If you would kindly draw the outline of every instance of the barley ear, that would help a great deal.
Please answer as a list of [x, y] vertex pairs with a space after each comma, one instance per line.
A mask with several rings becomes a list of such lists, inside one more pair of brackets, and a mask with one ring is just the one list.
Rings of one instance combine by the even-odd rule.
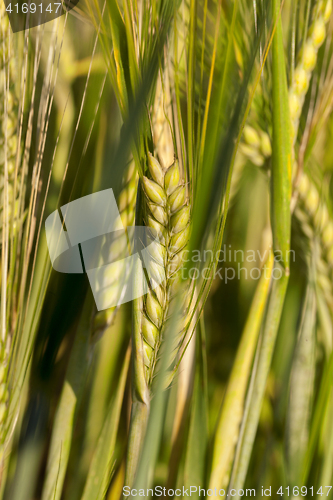
[[[172, 354], [167, 362], [170, 367], [168, 380], [164, 384], [169, 385], [172, 381], [173, 373], [172, 364], [178, 352], [178, 347], [188, 316], [184, 299], [179, 288], [179, 283], [175, 278], [183, 263], [181, 250], [185, 247], [189, 239], [190, 231], [190, 206], [186, 204], [185, 187], [180, 174], [179, 164], [177, 160], [167, 169], [162, 168], [157, 159], [150, 155], [148, 159], [149, 171], [152, 178], [143, 177], [143, 188], [145, 196], [142, 198], [146, 224], [156, 231], [159, 240], [150, 252], [151, 261], [146, 265], [151, 287], [146, 296], [142, 297], [138, 288], [136, 295], [141, 297], [135, 301], [134, 310], [133, 341], [133, 398], [130, 433], [130, 447], [128, 451], [125, 480], [126, 484], [133, 484], [140, 453], [142, 441], [149, 412], [151, 398], [154, 393], [154, 381], [158, 372], [160, 361], [163, 357], [165, 325], [172, 313], [171, 299], [177, 295], [184, 305], [179, 316], [176, 320], [177, 328], [175, 343], [171, 350]], [[145, 278], [142, 269], [137, 269], [135, 286], [142, 287], [142, 283]]]

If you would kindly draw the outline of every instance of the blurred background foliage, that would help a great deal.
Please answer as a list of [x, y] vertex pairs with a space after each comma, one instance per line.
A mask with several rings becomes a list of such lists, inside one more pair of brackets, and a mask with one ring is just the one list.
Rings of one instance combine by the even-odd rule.
[[[35, 220], [45, 219], [53, 210], [71, 200], [111, 187], [119, 194], [124, 165], [116, 162], [127, 113], [133, 104], [129, 97], [129, 108], [122, 111], [110, 74], [110, 59], [115, 49], [107, 21], [100, 26], [98, 1], [82, 5], [43, 28], [31, 30], [29, 57], [33, 59], [39, 37], [42, 42], [41, 58], [35, 90], [37, 96], [41, 95], [55, 28], [58, 34], [56, 53], [59, 57], [53, 103], [51, 108], [41, 171], [39, 199], [45, 201], [45, 214], [39, 202]], [[181, 4], [179, 10], [182, 23], [178, 27], [187, 44], [186, 28], [192, 36], [190, 8], [195, 9], [196, 34], [201, 33], [206, 15], [206, 46], [203, 51], [199, 41], [195, 46], [197, 67], [192, 68], [194, 141], [200, 143], [200, 128], [214, 50], [216, 20], [220, 15], [222, 28], [218, 36], [213, 91], [218, 91], [223, 73], [228, 42], [227, 31], [233, 29], [233, 52], [225, 78], [227, 90], [223, 97], [223, 115], [211, 120], [207, 129], [209, 152], [204, 149], [204, 158], [215, 164], [208, 154], [215, 155], [221, 145], [210, 137], [214, 126], [227, 160], [215, 169], [203, 166], [202, 172], [217, 183], [207, 184], [203, 202], [197, 205], [214, 224], [220, 209], [221, 186], [225, 189], [231, 155], [226, 145], [233, 144], [240, 133], [246, 106], [251, 104], [251, 92], [238, 107], [237, 100], [244, 84], [249, 91], [259, 77], [248, 119], [249, 126], [272, 135], [272, 105], [270, 96], [272, 83], [271, 51], [261, 75], [259, 70], [274, 27], [267, 4], [240, 2], [237, 17], [234, 11], [234, 2], [197, 1]], [[196, 336], [196, 357], [203, 355], [207, 378], [208, 439], [204, 455], [204, 478], [207, 485], [219, 414], [258, 281], [250, 278], [250, 270], [259, 266], [257, 250], [262, 251], [269, 239], [271, 160], [269, 154], [260, 166], [254, 155], [239, 147], [231, 183], [231, 199], [224, 233], [219, 248], [231, 250], [255, 251], [258, 262], [227, 260], [218, 264], [221, 273], [212, 280], [199, 327], [206, 333]], [[3, 465], [2, 493], [4, 498], [28, 500], [42, 498], [46, 467], [55, 415], [86, 296], [90, 294], [87, 276], [57, 273], [48, 266], [43, 270], [48, 277], [37, 321], [25, 391], [10, 450]], [[288, 453], [291, 379], [312, 267], [312, 261], [321, 221], [310, 235], [301, 229], [308, 222], [293, 216], [291, 244], [295, 257], [290, 264], [290, 276], [271, 367], [267, 382], [246, 482], [246, 488], [272, 487], [275, 491], [290, 484]], [[61, 498], [73, 500], [81, 498], [96, 445], [111, 402], [115, 397], [131, 334], [131, 304], [125, 304], [119, 310], [115, 320], [90, 350], [84, 387], [77, 406], [67, 469]], [[330, 20], [326, 41], [319, 50], [317, 63], [301, 116], [297, 146], [297, 158], [302, 153], [302, 166], [320, 194], [312, 213], [323, 202], [332, 221], [333, 120], [331, 112], [333, 83], [331, 25]], [[324, 305], [317, 315], [313, 391], [305, 459], [307, 473], [301, 475], [301, 484], [316, 487], [333, 482], [332, 305], [319, 294]], [[167, 391], [167, 404], [153, 483], [173, 486], [185, 484], [194, 400], [195, 377], [191, 371], [188, 393], [183, 395], [181, 374]], [[310, 12], [320, 2], [285, 0], [282, 15], [288, 86], [291, 82], [297, 56], [293, 52], [306, 37]], [[120, 499], [123, 484], [131, 398], [130, 376], [128, 376], [120, 409], [120, 420], [105, 495], [110, 500]], [[187, 46], [185, 59], [180, 58], [177, 103], [183, 118], [178, 124], [188, 138], [189, 75]], [[195, 161], [200, 168], [200, 151], [191, 167], [186, 144], [187, 161], [183, 160], [191, 189], [200, 190], [200, 177], [195, 177]], [[146, 84], [148, 61], [155, 48], [153, 44], [138, 63], [138, 82]], [[186, 403], [175, 449], [175, 417], [180, 399]], [[37, 102], [30, 151], [33, 159], [39, 135]], [[238, 263], [242, 268], [240, 279], [222, 280], [227, 268], [238, 270]], [[40, 262], [46, 255], [45, 232], [42, 226], [38, 249]], [[150, 139], [147, 125], [138, 146], [140, 156]], [[150, 107], [154, 96], [153, 89], [143, 89], [144, 101]], [[198, 216], [195, 238], [208, 237]], [[327, 286], [332, 288], [332, 268], [325, 268]], [[179, 8], [171, 2], [170, 29], [174, 29], [173, 9]], [[151, 64], [156, 74], [160, 63], [152, 59]], [[137, 2], [118, 2], [122, 10], [125, 4], [137, 6]], [[46, 192], [51, 164], [53, 164], [50, 185]], [[131, 139], [127, 140], [125, 156], [129, 154]], [[116, 3], [110, 0], [108, 7], [112, 13]], [[250, 142], [243, 138], [242, 146], [254, 146]], [[98, 489], [97, 499], [105, 497]], [[264, 11], [263, 18], [257, 17], [259, 11]], [[31, 74], [28, 83], [34, 87]], [[173, 458], [177, 467], [172, 471]], [[233, 26], [233, 14], [238, 18]]]

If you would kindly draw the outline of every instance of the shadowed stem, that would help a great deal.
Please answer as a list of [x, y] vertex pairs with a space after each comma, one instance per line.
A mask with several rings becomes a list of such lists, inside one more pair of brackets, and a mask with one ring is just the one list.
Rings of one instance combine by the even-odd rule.
[[87, 294], [80, 319], [67, 369], [66, 377], [59, 403], [57, 409], [53, 429], [52, 436], [47, 465], [46, 478], [43, 491], [42, 500], [60, 500], [68, 462], [76, 416], [89, 365], [89, 353], [93, 299], [90, 289]]

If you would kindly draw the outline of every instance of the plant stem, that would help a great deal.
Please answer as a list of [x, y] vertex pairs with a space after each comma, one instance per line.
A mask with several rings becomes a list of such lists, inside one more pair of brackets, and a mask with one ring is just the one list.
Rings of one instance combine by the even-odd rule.
[[134, 483], [135, 475], [138, 465], [141, 450], [147, 426], [149, 414], [150, 405], [137, 401], [133, 401], [131, 411], [130, 432], [129, 432], [127, 456], [126, 462], [125, 485], [131, 487]]
[[274, 259], [271, 253], [267, 264], [268, 272], [263, 273], [255, 294], [244, 329], [228, 384], [224, 399], [221, 413], [219, 417], [215, 437], [212, 469], [210, 481], [210, 488], [219, 487], [225, 488], [229, 479], [229, 473], [233, 457], [233, 453], [239, 434], [239, 428], [242, 418], [245, 395], [256, 346], [265, 310], [269, 289]]
[[[247, 395], [250, 399], [249, 411], [247, 417], [246, 422], [243, 423], [244, 427], [243, 439], [238, 445], [237, 457], [234, 464], [233, 475], [228, 489], [235, 488], [237, 491], [243, 487], [245, 480], [257, 429], [268, 376], [271, 364], [276, 339], [278, 331], [289, 278], [285, 273], [278, 279], [274, 279], [268, 305], [268, 308], [259, 355], [258, 364], [253, 387], [252, 393]], [[274, 277], [274, 270], [278, 269], [282, 272], [280, 264], [275, 264], [273, 272], [273, 279]], [[239, 495], [234, 498], [239, 498]]]
[[88, 290], [76, 334], [74, 343], [68, 365], [65, 382], [57, 409], [54, 423], [47, 465], [46, 478], [43, 489], [42, 500], [60, 500], [68, 462], [71, 447], [73, 431], [78, 407], [88, 369], [89, 344], [91, 328], [91, 320], [93, 300], [91, 293]]

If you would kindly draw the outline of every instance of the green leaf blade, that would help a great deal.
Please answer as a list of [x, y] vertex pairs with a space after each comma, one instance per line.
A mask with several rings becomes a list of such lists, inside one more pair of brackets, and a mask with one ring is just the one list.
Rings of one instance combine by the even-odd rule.
[[292, 154], [291, 123], [289, 109], [288, 90], [286, 72], [286, 67], [283, 43], [282, 26], [280, 14], [280, 0], [274, 0], [273, 4], [274, 16], [274, 22], [276, 25], [276, 31], [273, 39], [272, 48], [272, 78], [273, 128], [272, 161], [271, 194], [271, 211], [274, 254], [278, 256], [287, 274], [289, 274], [289, 258], [291, 223], [290, 207], [292, 187], [291, 181], [292, 167]]

